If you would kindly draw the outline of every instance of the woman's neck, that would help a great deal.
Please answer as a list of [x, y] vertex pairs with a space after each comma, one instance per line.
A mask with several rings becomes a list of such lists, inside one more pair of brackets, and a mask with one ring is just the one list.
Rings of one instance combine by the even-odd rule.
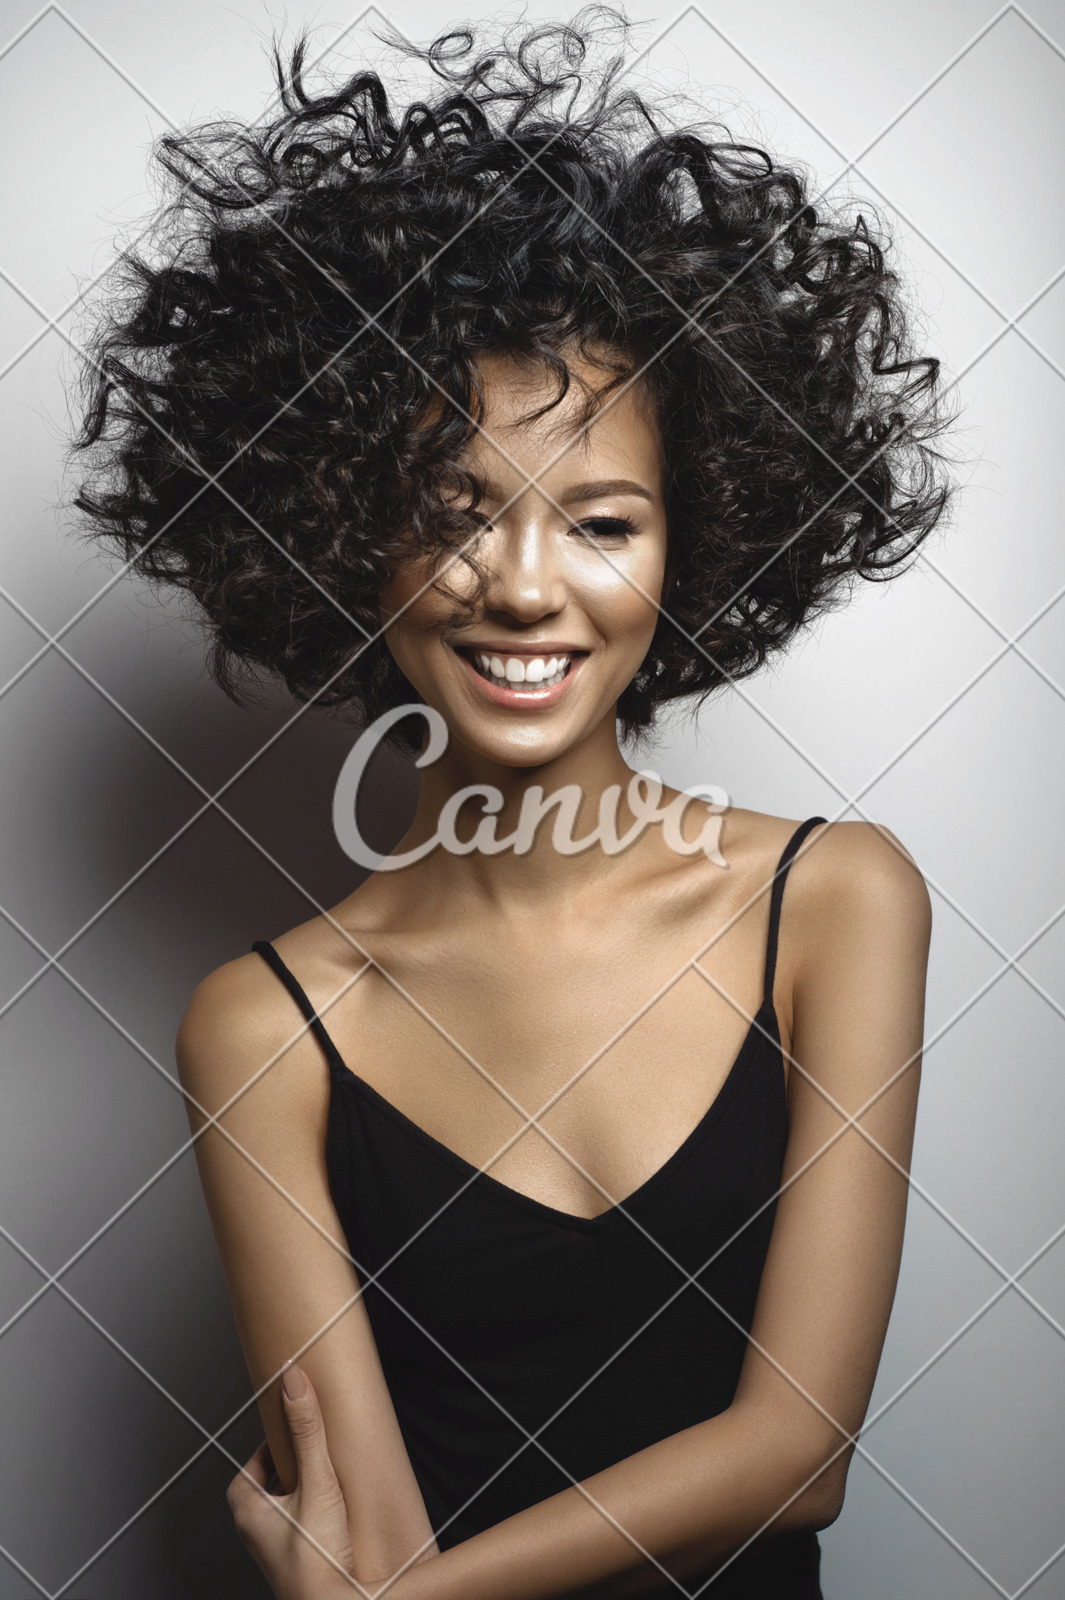
[[[617, 878], [621, 855], [606, 851], [599, 836], [588, 847], [569, 853], [556, 845], [556, 820], [562, 836], [578, 842], [597, 832], [603, 807], [622, 838], [635, 820], [626, 797], [633, 771], [618, 748], [614, 718], [608, 718], [582, 743], [551, 762], [535, 766], [502, 765], [485, 760], [452, 741], [443, 757], [424, 773], [417, 812], [411, 828], [395, 850], [403, 854], [437, 835], [443, 839], [415, 869], [424, 888], [433, 895], [485, 902], [488, 907], [519, 909], [523, 902], [563, 899], [580, 890], [589, 890], [606, 876]], [[453, 840], [469, 841], [480, 826], [490, 841], [514, 837], [522, 842], [495, 853], [478, 847], [464, 854], [448, 848], [448, 828], [440, 825], [446, 807], [463, 789], [480, 786], [493, 792], [491, 805], [481, 793], [468, 798], [454, 818]]]

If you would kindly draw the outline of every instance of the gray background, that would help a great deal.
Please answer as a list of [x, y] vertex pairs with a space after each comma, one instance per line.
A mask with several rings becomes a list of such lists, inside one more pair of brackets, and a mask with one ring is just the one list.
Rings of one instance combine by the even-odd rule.
[[[1065, 435], [1065, 229], [1058, 194], [1065, 101], [1065, 6], [1054, 0], [996, 9], [992, 0], [898, 0], [888, 9], [839, 0], [708, 0], [701, 11], [632, 7], [651, 52], [633, 76], [652, 88], [696, 87], [738, 127], [809, 163], [825, 184], [858, 157], [847, 183], [882, 206], [927, 319], [928, 339], [958, 378], [965, 485], [955, 522], [898, 584], [863, 589], [771, 671], [667, 731], [653, 759], [670, 782], [723, 784], [736, 803], [784, 815], [865, 815], [892, 828], [924, 868], [935, 907], [926, 1055], [903, 1269], [885, 1354], [842, 1517], [823, 1537], [827, 1600], [980, 1600], [989, 1595], [1065, 1596], [1062, 1411], [1065, 1394], [1065, 1222], [1061, 804], [1065, 723], [1060, 466]], [[270, 82], [263, 48], [277, 14], [259, 0], [74, 0], [46, 11], [0, 59], [4, 168], [0, 183], [0, 437], [3, 447], [0, 661], [2, 763], [0, 1393], [3, 1399], [0, 1600], [61, 1594], [75, 1600], [262, 1596], [266, 1590], [232, 1530], [223, 1488], [261, 1436], [191, 1155], [173, 1072], [172, 1036], [190, 989], [207, 970], [341, 897], [357, 876], [330, 838], [329, 796], [352, 734], [313, 713], [285, 728], [292, 709], [280, 695], [241, 713], [205, 679], [196, 627], [76, 545], [61, 507], [65, 397], [78, 363], [62, 336], [84, 326], [71, 302], [109, 262], [116, 234], [147, 214], [146, 145], [171, 120], [260, 111]], [[353, 14], [289, 0], [287, 24], [314, 23], [323, 50]], [[466, 13], [409, 2], [391, 14], [418, 39]], [[382, 816], [410, 805], [410, 775], [386, 762], [379, 771]], [[0, 47], [33, 21], [36, 7], [5, 0]], [[330, 58], [350, 63], [379, 49], [357, 25]]]

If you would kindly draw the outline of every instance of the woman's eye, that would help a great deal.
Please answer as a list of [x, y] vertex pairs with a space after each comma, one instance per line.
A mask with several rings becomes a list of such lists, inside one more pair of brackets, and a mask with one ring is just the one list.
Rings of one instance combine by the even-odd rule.
[[599, 518], [588, 520], [576, 526], [574, 531], [591, 540], [626, 537], [635, 533], [634, 525], [625, 518]]

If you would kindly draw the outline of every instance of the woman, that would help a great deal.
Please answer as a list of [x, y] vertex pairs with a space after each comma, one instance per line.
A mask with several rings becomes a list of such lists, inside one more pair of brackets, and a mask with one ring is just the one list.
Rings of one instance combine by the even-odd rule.
[[900, 1261], [918, 1083], [930, 906], [920, 872], [886, 828], [706, 807], [636, 779], [625, 755], [668, 701], [707, 693], [754, 670], [858, 577], [885, 578], [901, 567], [942, 515], [935, 362], [912, 354], [896, 281], [865, 219], [821, 213], [803, 175], [705, 125], [673, 130], [584, 58], [591, 35], [618, 20], [595, 10], [566, 28], [521, 30], [479, 55], [469, 34], [446, 36], [425, 54], [444, 88], [396, 116], [379, 78], [368, 72], [317, 98], [304, 86], [298, 49], [271, 127], [214, 126], [163, 141], [163, 162], [181, 184], [155, 261], [132, 265], [131, 297], [102, 336], [85, 444], [102, 457], [79, 502], [143, 574], [187, 587], [212, 624], [216, 675], [235, 694], [240, 668], [276, 673], [299, 699], [337, 707], [424, 757], [418, 815], [391, 862], [334, 905], [210, 974], [192, 996], [177, 1043], [200, 1171], [268, 1440], [229, 1491], [238, 1526], [279, 1595], [298, 1600], [386, 1589], [400, 1600], [685, 1593], [789, 1600], [820, 1595], [818, 1531], [835, 1520], [882, 1349]]

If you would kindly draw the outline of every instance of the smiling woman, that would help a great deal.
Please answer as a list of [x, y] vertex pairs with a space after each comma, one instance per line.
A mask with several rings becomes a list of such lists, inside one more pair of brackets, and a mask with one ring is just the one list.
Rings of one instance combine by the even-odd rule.
[[937, 362], [911, 351], [903, 295], [865, 206], [835, 213], [811, 202], [806, 176], [710, 123], [673, 129], [633, 92], [615, 88], [623, 56], [592, 69], [584, 59], [621, 21], [593, 7], [570, 29], [525, 30], [478, 55], [471, 33], [445, 34], [425, 55], [443, 86], [435, 100], [394, 112], [381, 79], [367, 71], [316, 97], [302, 81], [302, 46], [280, 78], [284, 115], [260, 129], [224, 122], [163, 138], [159, 158], [174, 187], [150, 258], [127, 259], [116, 314], [97, 337], [82, 443], [96, 466], [77, 503], [145, 576], [187, 588], [213, 625], [212, 666], [234, 694], [246, 672], [273, 671], [297, 694], [366, 722], [409, 694], [380, 625], [381, 592], [398, 567], [419, 560], [480, 566], [470, 533], [478, 524], [485, 361], [508, 360], [527, 398], [547, 380], [561, 402], [574, 394], [575, 356], [599, 372], [562, 421], [584, 421], [637, 380], [647, 423], [661, 438], [660, 493], [670, 529], [669, 607], [654, 627], [651, 648], [618, 701], [623, 734], [645, 728], [668, 699], [704, 693], [756, 670], [855, 577], [884, 578], [903, 565], [940, 517], [948, 496], [932, 445], [941, 427]]
[[[282, 82], [284, 113], [266, 130], [221, 123], [162, 141], [163, 163], [180, 184], [153, 263], [128, 262], [130, 296], [102, 335], [83, 444], [97, 459], [78, 503], [142, 573], [189, 589], [214, 630], [213, 667], [230, 691], [257, 669], [418, 751], [436, 719], [447, 748], [423, 769], [417, 816], [394, 852], [404, 863], [205, 977], [188, 1003], [177, 1045], [199, 1167], [268, 1441], [230, 1495], [239, 1530], [284, 1600], [321, 1600], [385, 1581], [398, 1600], [509, 1600], [669, 1593], [679, 1584], [732, 1600], [820, 1597], [818, 1531], [840, 1514], [850, 1453], [870, 1399], [899, 1269], [919, 1070], [930, 901], [914, 862], [885, 828], [727, 811], [723, 858], [698, 846], [717, 809], [695, 802], [691, 837], [667, 821], [676, 795], [620, 849], [568, 850], [540, 831], [528, 850], [441, 849], [439, 829], [470, 787], [497, 794], [500, 831], [518, 827], [531, 795], [576, 794], [573, 819], [586, 834], [614, 796], [622, 830], [644, 813], [623, 748], [669, 700], [706, 694], [757, 667], [856, 578], [897, 572], [943, 513], [936, 364], [911, 352], [898, 286], [866, 217], [823, 213], [800, 174], [706, 123], [677, 130], [616, 82], [622, 57], [589, 68], [588, 48], [621, 19], [595, 9], [563, 28], [521, 29], [483, 50], [463, 31], [423, 53], [442, 89], [399, 113], [374, 73], [311, 94], [298, 49]], [[295, 1356], [314, 1387], [283, 1403], [279, 1375]]]
[[[471, 564], [455, 565], [444, 593], [433, 582], [433, 560], [404, 563], [382, 590], [382, 614], [391, 655], [420, 698], [444, 714], [456, 739], [512, 766], [543, 765], [600, 725], [640, 670], [656, 631], [668, 557], [662, 448], [655, 417], [638, 382], [601, 399], [602, 369], [573, 351], [565, 351], [569, 388], [561, 400], [548, 372], [506, 354], [487, 353], [478, 361], [477, 380], [482, 399], [482, 425], [461, 460], [461, 470], [476, 487], [476, 562], [489, 576], [479, 582]], [[510, 714], [485, 720], [488, 706], [504, 707]]]

